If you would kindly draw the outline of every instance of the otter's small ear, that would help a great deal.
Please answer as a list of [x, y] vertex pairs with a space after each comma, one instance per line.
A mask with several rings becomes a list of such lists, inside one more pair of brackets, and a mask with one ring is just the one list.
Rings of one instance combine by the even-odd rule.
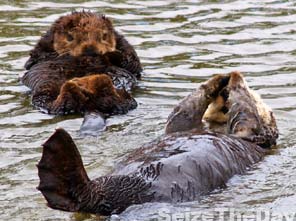
[[71, 15], [76, 14], [79, 12], [75, 9], [72, 9], [71, 11]]
[[[72, 18], [71, 20], [69, 19], [63, 19], [65, 20], [60, 19], [58, 20], [53, 24], [51, 29], [49, 30], [51, 30], [53, 34], [58, 33], [64, 33], [66, 28], [69, 29], [70, 29], [75, 26], [74, 25]], [[62, 18], [64, 18], [63, 16]]]
[[113, 25], [112, 20], [109, 18], [108, 18], [103, 14], [99, 16], [101, 17], [101, 18], [111, 26]]

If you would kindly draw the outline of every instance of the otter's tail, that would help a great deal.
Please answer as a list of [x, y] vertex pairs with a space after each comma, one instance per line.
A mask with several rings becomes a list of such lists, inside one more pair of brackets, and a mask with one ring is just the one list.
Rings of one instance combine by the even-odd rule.
[[43, 151], [41, 159], [37, 165], [40, 182], [37, 189], [41, 191], [48, 203], [48, 206], [54, 209], [58, 209], [68, 211], [77, 211], [79, 206], [74, 196], [74, 192], [77, 187], [83, 187], [89, 180], [89, 179], [83, 166], [82, 160], [78, 150], [71, 137], [64, 129], [57, 129], [53, 135], [43, 144]]

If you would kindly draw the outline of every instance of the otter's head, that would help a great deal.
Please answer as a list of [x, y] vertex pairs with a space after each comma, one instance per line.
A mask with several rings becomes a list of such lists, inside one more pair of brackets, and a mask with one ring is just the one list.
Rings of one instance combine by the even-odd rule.
[[202, 119], [213, 121], [217, 123], [222, 123], [218, 131], [226, 131], [226, 133], [242, 138], [255, 143], [263, 147], [269, 147], [275, 144], [278, 136], [278, 132], [275, 119], [272, 111], [254, 91], [249, 88], [242, 74], [238, 72], [232, 72], [225, 75], [217, 75], [205, 82], [195, 91], [182, 100], [178, 106], [173, 111], [168, 118], [166, 126], [166, 133], [169, 133], [194, 129], [202, 129]]
[[68, 54], [75, 56], [95, 56], [109, 52], [112, 52], [116, 50], [116, 46], [115, 33], [114, 29], [110, 20], [104, 16], [97, 15], [92, 12], [73, 12], [72, 14], [64, 16], [58, 19], [54, 24], [52, 28], [53, 36], [53, 45], [54, 49], [59, 55]]

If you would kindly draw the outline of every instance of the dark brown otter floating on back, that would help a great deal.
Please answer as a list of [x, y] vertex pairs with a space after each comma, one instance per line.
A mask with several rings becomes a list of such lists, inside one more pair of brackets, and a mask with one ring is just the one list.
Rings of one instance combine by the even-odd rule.
[[115, 31], [110, 20], [104, 16], [97, 15], [93, 13], [84, 11], [82, 12], [74, 12], [69, 15], [63, 16], [56, 21], [45, 35], [40, 40], [36, 46], [31, 52], [30, 57], [25, 66], [28, 71], [22, 78], [22, 82], [27, 86], [32, 89], [32, 102], [34, 106], [53, 114], [66, 114], [74, 112], [81, 113], [88, 111], [98, 111], [107, 114], [122, 114], [136, 107], [137, 103], [127, 91], [133, 87], [140, 76], [142, 69], [139, 59], [134, 49], [125, 39], [122, 35]]
[[[114, 172], [108, 175], [92, 180], [88, 178], [79, 153], [70, 135], [62, 129], [58, 129], [46, 142], [43, 146], [43, 154], [38, 166], [40, 180], [39, 189], [47, 200], [49, 207], [67, 211], [78, 211], [106, 215], [114, 213], [120, 213], [132, 204], [139, 204], [147, 202], [179, 202], [196, 200], [200, 196], [208, 193], [218, 187], [225, 187], [229, 178], [236, 174], [242, 174], [253, 164], [261, 160], [268, 150], [261, 147], [270, 147], [275, 144], [278, 134], [272, 111], [264, 105], [260, 99], [253, 94], [244, 81], [241, 74], [235, 72], [227, 75], [218, 75], [201, 85], [199, 89], [187, 97], [177, 106], [169, 117], [166, 129], [167, 135], [134, 151], [118, 164]], [[226, 122], [229, 131], [225, 134], [202, 131], [202, 118], [210, 103], [216, 102], [218, 96], [224, 96], [225, 100], [224, 106], [228, 109]], [[185, 125], [181, 125], [182, 120]]]

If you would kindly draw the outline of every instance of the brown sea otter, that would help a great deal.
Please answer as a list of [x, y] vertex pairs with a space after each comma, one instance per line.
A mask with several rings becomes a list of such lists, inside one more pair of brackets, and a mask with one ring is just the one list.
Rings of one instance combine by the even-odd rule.
[[98, 15], [94, 13], [82, 11], [63, 16], [57, 20], [40, 40], [31, 52], [29, 60], [25, 64], [27, 71], [22, 78], [22, 82], [27, 86], [32, 89], [32, 101], [33, 105], [52, 114], [56, 114], [83, 113], [89, 111], [97, 111], [108, 115], [125, 113], [129, 110], [134, 108], [138, 105], [132, 96], [126, 91], [132, 88], [140, 76], [142, 69], [138, 56], [132, 46], [126, 41], [124, 37], [114, 30], [113, 26], [110, 20], [104, 16]]
[[[120, 162], [112, 173], [93, 180], [89, 179], [84, 168], [79, 152], [69, 134], [62, 129], [58, 129], [43, 145], [43, 155], [37, 166], [40, 179], [39, 189], [47, 200], [49, 207], [67, 211], [78, 211], [106, 215], [114, 213], [120, 213], [132, 204], [139, 204], [147, 202], [179, 202], [196, 200], [200, 196], [208, 193], [218, 187], [225, 187], [229, 178], [236, 174], [242, 174], [253, 164], [261, 160], [268, 150], [261, 147], [270, 147], [275, 144], [278, 134], [275, 120], [271, 111], [262, 103], [258, 96], [255, 97], [246, 84], [241, 74], [236, 72], [225, 75], [217, 75], [200, 86], [197, 90], [187, 97], [177, 106], [169, 117], [166, 129], [166, 135], [130, 153], [124, 160]], [[208, 132], [202, 129], [202, 118], [210, 103], [214, 102], [223, 93], [228, 93], [224, 104], [228, 107], [227, 134]], [[186, 125], [181, 125], [183, 120]]]

